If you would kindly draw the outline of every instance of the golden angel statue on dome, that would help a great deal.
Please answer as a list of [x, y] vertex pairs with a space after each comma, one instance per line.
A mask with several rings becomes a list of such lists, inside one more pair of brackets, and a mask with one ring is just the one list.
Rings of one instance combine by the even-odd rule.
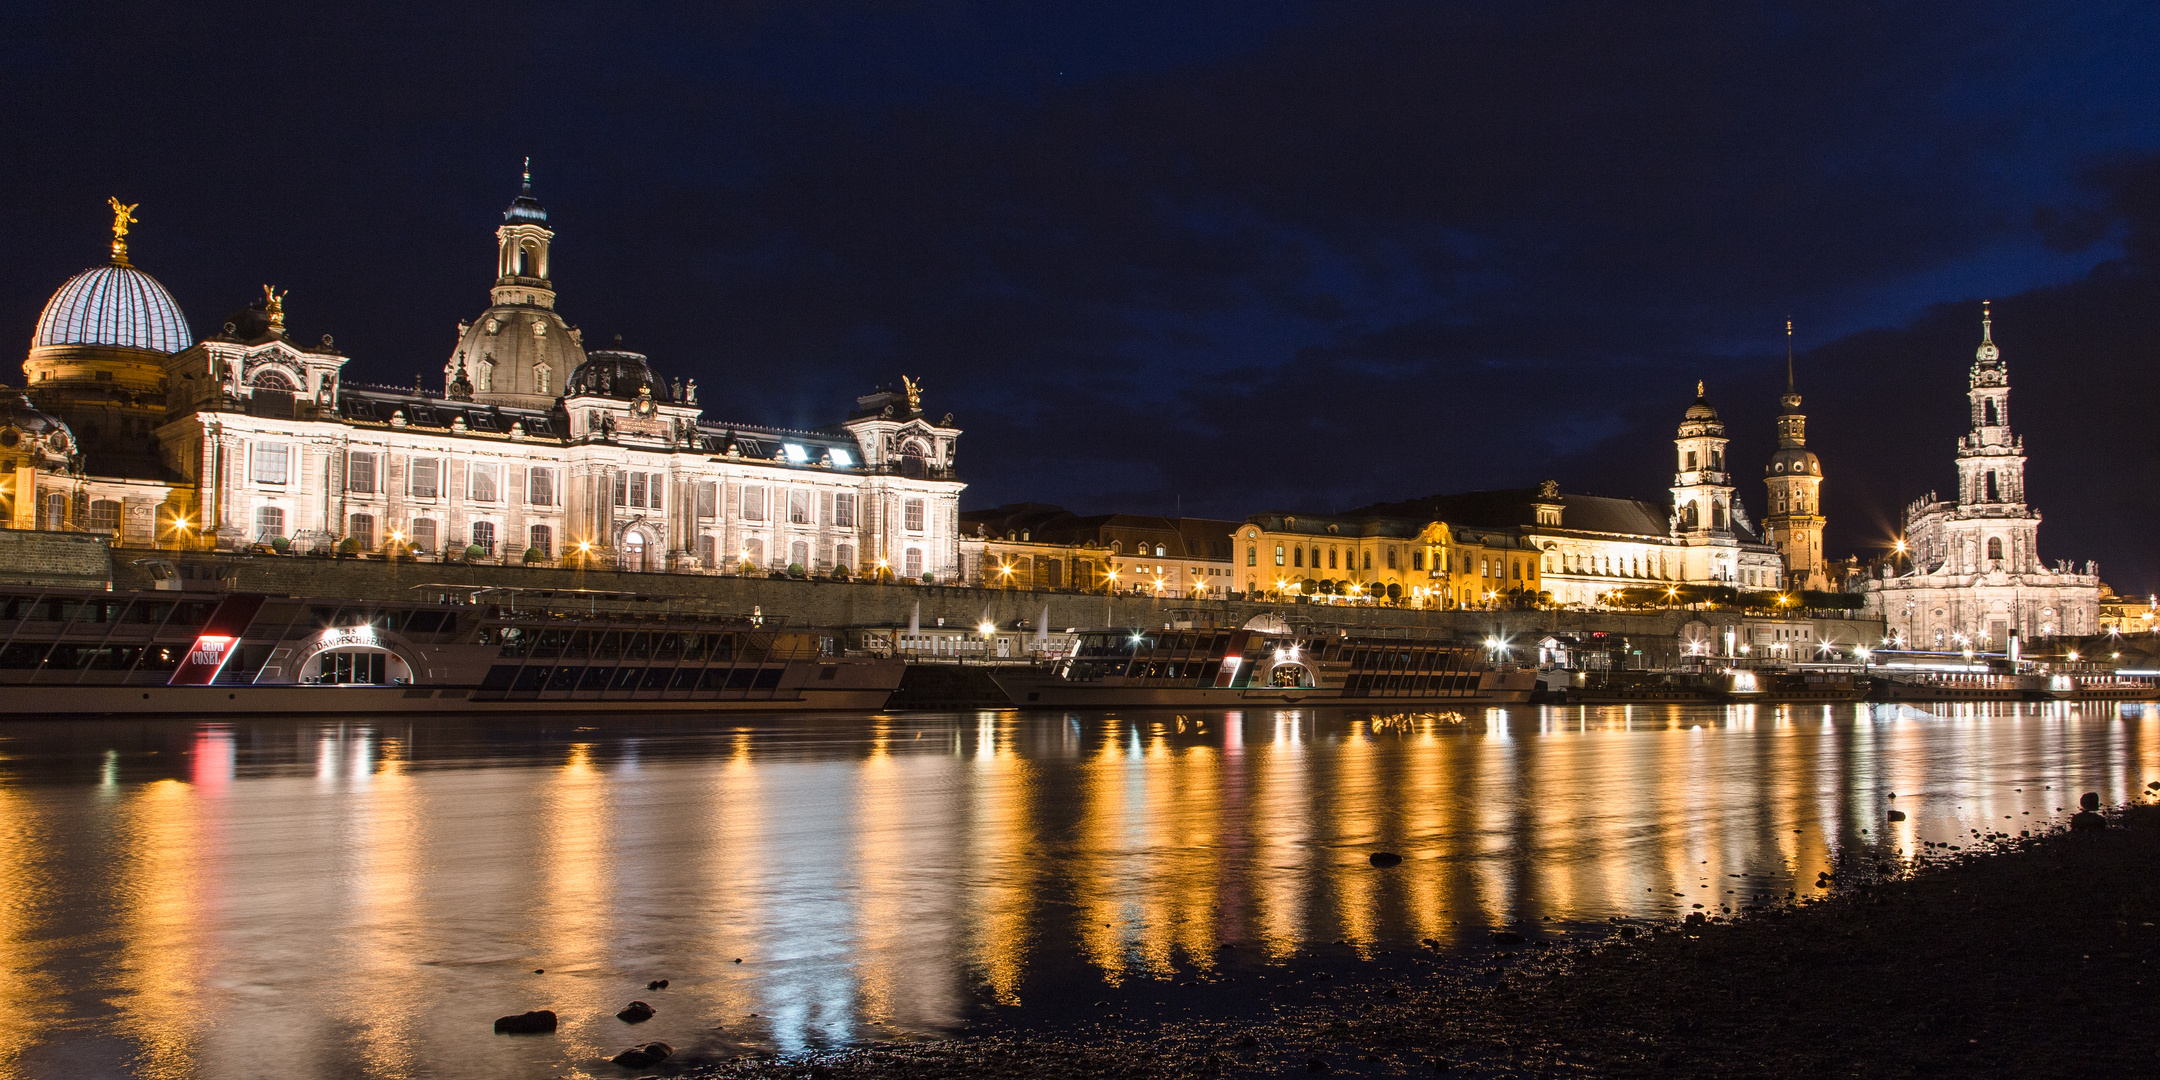
[[902, 380], [909, 406], [910, 412], [920, 412], [920, 397], [922, 386], [903, 374]]
[[129, 265], [126, 256], [126, 244], [124, 238], [127, 234], [129, 225], [139, 220], [133, 216], [133, 212], [140, 204], [121, 204], [116, 197], [108, 197], [108, 202], [115, 214], [111, 228], [113, 233], [112, 252], [114, 265], [125, 267]]

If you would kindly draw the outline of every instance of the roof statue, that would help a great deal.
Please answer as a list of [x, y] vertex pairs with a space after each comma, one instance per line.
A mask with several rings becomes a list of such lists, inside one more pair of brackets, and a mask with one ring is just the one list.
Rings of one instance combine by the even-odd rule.
[[130, 267], [126, 254], [125, 237], [128, 231], [128, 225], [137, 222], [132, 212], [141, 204], [121, 204], [116, 197], [109, 197], [108, 202], [114, 212], [114, 219], [111, 227], [114, 238], [112, 244], [112, 264], [121, 267]]
[[282, 299], [290, 290], [280, 291], [276, 290], [271, 286], [266, 284], [262, 286], [265, 297], [265, 310], [271, 331], [282, 334], [284, 327], [284, 318], [282, 306]]
[[921, 385], [903, 374], [902, 381], [908, 400], [909, 408], [911, 413], [920, 413], [920, 404]]
[[1697, 388], [1698, 398], [1704, 397], [1706, 393], [1706, 390], [1704, 381], [1699, 379]]

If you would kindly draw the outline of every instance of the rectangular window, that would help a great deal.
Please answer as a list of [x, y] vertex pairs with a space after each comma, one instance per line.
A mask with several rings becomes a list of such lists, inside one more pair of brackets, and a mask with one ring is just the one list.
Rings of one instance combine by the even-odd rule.
[[766, 519], [766, 488], [746, 485], [743, 489], [741, 517], [745, 520], [754, 521], [762, 521]]
[[1285, 556], [1284, 545], [1278, 544], [1275, 545], [1274, 560], [1275, 564], [1279, 567], [1284, 565]]
[[789, 523], [797, 525], [812, 525], [810, 505], [811, 492], [804, 489], [789, 489]]
[[1423, 570], [1425, 567], [1425, 555], [1423, 551], [1419, 550], [1415, 550], [1411, 553], [1412, 565], [1412, 570]]
[[544, 507], [555, 505], [553, 474], [551, 469], [535, 467], [528, 471], [527, 499], [528, 505]]
[[628, 505], [633, 508], [645, 508], [647, 504], [647, 497], [648, 479], [647, 474], [640, 472], [632, 472], [628, 475]]
[[468, 497], [475, 502], [498, 502], [497, 466], [475, 464], [469, 467], [469, 486]]
[[415, 457], [411, 462], [411, 475], [409, 485], [409, 493], [412, 497], [430, 499], [439, 498], [440, 482], [440, 459]]
[[437, 521], [426, 518], [415, 518], [411, 524], [410, 541], [414, 549], [420, 551], [434, 551], [437, 545]]
[[702, 482], [695, 486], [695, 516], [702, 518], [717, 518], [717, 484], [713, 482]]
[[1698, 455], [1696, 451], [1688, 451], [1686, 454], [1686, 471], [1696, 471], [1698, 467]]
[[1392, 570], [1399, 569], [1398, 564], [1398, 550], [1391, 547], [1387, 549], [1386, 558], [1386, 564], [1388, 569]]
[[664, 494], [666, 483], [666, 475], [661, 473], [654, 473], [648, 475], [648, 482], [649, 508], [655, 510], [664, 509]]
[[908, 531], [919, 532], [924, 530], [924, 499], [908, 499], [903, 501], [903, 528]]
[[923, 558], [921, 550], [917, 548], [908, 548], [905, 553], [904, 562], [905, 575], [909, 580], [919, 579], [923, 573]]
[[853, 545], [843, 544], [836, 546], [834, 560], [836, 566], [845, 567], [852, 573], [855, 568], [855, 550]]
[[763, 563], [763, 539], [753, 538], [744, 541], [742, 557], [743, 564], [753, 567], [757, 567]]
[[1368, 551], [1364, 553], [1364, 570], [1370, 570], [1373, 568], [1372, 552]]
[[552, 528], [547, 525], [534, 525], [530, 527], [529, 549], [537, 550], [543, 558], [552, 558]]
[[1292, 551], [1293, 565], [1302, 568], [1304, 564], [1304, 555], [1302, 547], [1298, 547]]
[[253, 479], [258, 483], [283, 485], [289, 482], [290, 462], [290, 447], [284, 444], [258, 444], [253, 447]]
[[257, 542], [268, 542], [271, 538], [285, 535], [285, 514], [281, 508], [267, 506], [258, 508], [256, 516], [257, 533], [256, 538]]
[[[1337, 560], [1338, 554], [1335, 549], [1330, 549], [1328, 552], [1329, 568], [1333, 569], [1337, 567]], [[1353, 566], [1354, 564], [1354, 552], [1353, 554]], [[1317, 567], [1317, 558], [1315, 564]]]
[[353, 514], [350, 518], [348, 536], [358, 542], [359, 548], [363, 551], [372, 550], [375, 546], [375, 524], [373, 516], [368, 514]]
[[347, 490], [359, 494], [373, 494], [377, 489], [376, 455], [371, 452], [352, 452], [348, 458]]
[[711, 535], [707, 534], [699, 536], [697, 550], [700, 565], [709, 569], [715, 567], [717, 555], [717, 540]]
[[494, 523], [486, 521], [474, 521], [471, 526], [471, 545], [482, 549], [483, 554], [493, 555], [496, 539], [496, 529]]
[[1247, 563], [1248, 567], [1257, 565], [1257, 546], [1248, 546]]
[[622, 507], [627, 506], [628, 478], [626, 473], [618, 471], [613, 474], [613, 506]]
[[849, 528], [855, 527], [856, 494], [837, 494], [834, 503], [832, 524], [836, 527]]

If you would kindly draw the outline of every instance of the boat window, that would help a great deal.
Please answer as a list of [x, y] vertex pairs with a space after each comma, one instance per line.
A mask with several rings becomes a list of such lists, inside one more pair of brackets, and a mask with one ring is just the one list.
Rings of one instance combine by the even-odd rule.
[[15, 642], [0, 648], [0, 669], [35, 669], [41, 666], [50, 647], [50, 642]]
[[622, 655], [624, 659], [641, 660], [650, 658], [652, 646], [652, 635], [645, 633], [625, 634], [622, 646]]
[[617, 690], [631, 690], [636, 688], [644, 672], [643, 667], [623, 667], [617, 669], [610, 689]]
[[674, 633], [658, 634], [654, 647], [654, 659], [667, 661], [678, 660], [682, 654], [682, 635]]
[[587, 667], [583, 676], [578, 685], [580, 691], [596, 691], [606, 689], [612, 680], [615, 668], [606, 666]]

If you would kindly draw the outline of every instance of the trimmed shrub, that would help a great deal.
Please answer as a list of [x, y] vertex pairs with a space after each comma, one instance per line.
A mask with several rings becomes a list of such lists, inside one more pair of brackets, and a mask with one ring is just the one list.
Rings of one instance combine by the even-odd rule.
[[803, 564], [799, 563], [790, 563], [787, 568], [786, 572], [789, 577], [794, 578], [803, 578], [807, 576], [807, 571]]
[[529, 565], [547, 561], [548, 557], [547, 553], [536, 547], [529, 547], [523, 554], [523, 562]]
[[359, 540], [353, 537], [346, 537], [337, 544], [336, 550], [339, 555], [358, 555], [362, 550]]
[[487, 556], [487, 550], [478, 544], [469, 544], [464, 551], [464, 557], [467, 562], [476, 562]]
[[289, 550], [291, 543], [289, 538], [282, 536], [273, 536], [269, 541], [270, 546], [279, 554], [284, 554]]

